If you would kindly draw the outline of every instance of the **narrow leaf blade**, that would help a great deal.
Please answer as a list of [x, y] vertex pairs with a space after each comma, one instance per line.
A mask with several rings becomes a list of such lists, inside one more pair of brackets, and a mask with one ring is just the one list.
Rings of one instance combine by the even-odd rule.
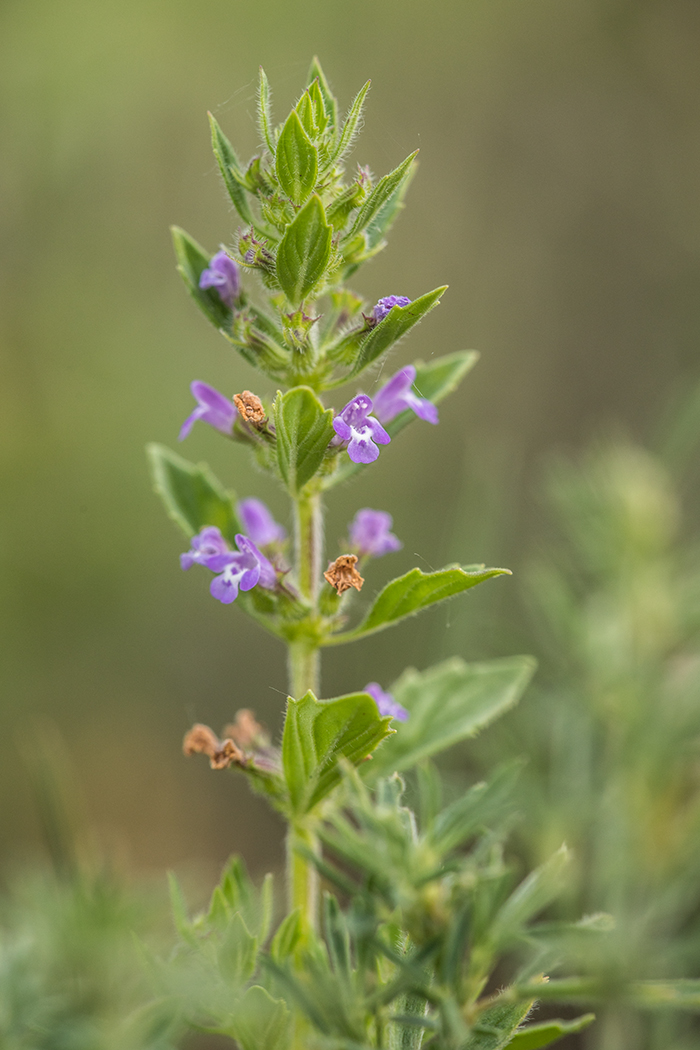
[[209, 267], [211, 256], [181, 228], [174, 226], [171, 230], [175, 252], [178, 264], [177, 268], [194, 300], [210, 321], [218, 328], [227, 326], [231, 318], [231, 311], [222, 301], [216, 289], [200, 289], [199, 282], [202, 272]]
[[233, 546], [236, 533], [241, 531], [235, 512], [235, 496], [224, 488], [205, 464], [195, 464], [181, 457], [163, 445], [153, 443], [146, 446], [155, 490], [162, 500], [170, 517], [189, 538], [206, 526], [217, 526], [223, 535]]
[[340, 134], [337, 146], [331, 157], [331, 163], [335, 163], [342, 159], [351, 146], [360, 126], [365, 98], [372, 82], [368, 80], [354, 99]]
[[278, 463], [281, 475], [292, 493], [296, 494], [314, 475], [320, 466], [334, 433], [332, 425], [333, 414], [331, 409], [325, 410], [313, 391], [307, 387], [296, 387], [283, 394], [279, 393], [274, 404], [275, 425], [277, 436], [276, 447]]
[[269, 152], [274, 158], [275, 154], [275, 148], [271, 117], [270, 92], [269, 83], [266, 75], [261, 65], [259, 69], [259, 83], [257, 113], [258, 113], [258, 127]]
[[590, 1025], [595, 1019], [595, 1014], [589, 1013], [569, 1021], [554, 1019], [538, 1024], [528, 1026], [517, 1031], [507, 1046], [513, 1050], [539, 1050], [552, 1044], [564, 1037], [581, 1031]]
[[242, 184], [244, 177], [239, 161], [232, 145], [224, 134], [213, 115], [208, 113], [212, 136], [212, 147], [225, 185], [231, 200], [243, 221], [252, 225], [254, 220], [244, 188]]
[[361, 345], [355, 364], [349, 377], [357, 376], [394, 345], [416, 325], [427, 313], [438, 305], [448, 286], [443, 286], [421, 296], [406, 306], [394, 306], [389, 313], [369, 334]]
[[296, 110], [292, 110], [286, 121], [278, 139], [275, 163], [278, 179], [283, 192], [297, 205], [301, 205], [309, 196], [314, 189], [318, 172], [318, 159], [317, 152], [302, 124]]
[[[421, 672], [408, 668], [391, 689], [396, 700], [409, 711], [409, 718], [375, 755], [369, 772], [372, 776], [410, 769], [419, 762], [448, 748], [474, 735], [486, 725], [516, 704], [529, 682], [535, 668], [535, 661], [529, 657], [516, 657], [480, 663], [467, 663], [459, 657], [454, 657]], [[460, 837], [451, 829], [443, 829], [458, 843]]]
[[417, 567], [387, 584], [376, 598], [364, 619], [355, 629], [344, 634], [333, 636], [326, 644], [343, 644], [375, 633], [432, 605], [463, 592], [491, 578], [511, 573], [509, 569], [476, 567], [472, 572], [458, 566], [454, 566], [426, 574]]
[[354, 236], [370, 224], [395, 193], [400, 192], [402, 185], [411, 178], [414, 161], [418, 151], [417, 149], [395, 169], [390, 173], [381, 178], [359, 210], [350, 232], [347, 234], [348, 239]]

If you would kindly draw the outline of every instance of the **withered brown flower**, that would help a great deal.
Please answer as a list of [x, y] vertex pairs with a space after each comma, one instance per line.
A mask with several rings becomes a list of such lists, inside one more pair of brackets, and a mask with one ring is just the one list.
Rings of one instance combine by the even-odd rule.
[[360, 591], [364, 581], [355, 567], [358, 560], [357, 556], [353, 554], [346, 554], [338, 557], [334, 562], [330, 564], [324, 576], [327, 581], [336, 591], [340, 595], [353, 586], [358, 591]]

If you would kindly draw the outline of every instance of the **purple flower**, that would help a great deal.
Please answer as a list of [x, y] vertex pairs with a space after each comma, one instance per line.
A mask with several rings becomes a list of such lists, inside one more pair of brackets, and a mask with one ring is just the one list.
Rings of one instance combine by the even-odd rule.
[[374, 307], [372, 314], [373, 319], [377, 323], [381, 322], [387, 315], [394, 306], [404, 307], [410, 304], [411, 300], [404, 296], [396, 296], [392, 295], [380, 299]]
[[208, 568], [210, 559], [231, 552], [218, 527], [207, 526], [191, 539], [191, 549], [180, 555], [180, 562], [182, 570], [188, 570], [194, 564], [201, 564]]
[[390, 532], [393, 520], [389, 513], [365, 508], [358, 511], [349, 528], [349, 535], [352, 546], [356, 548], [361, 556], [366, 555], [377, 557], [401, 549], [402, 544], [397, 537]]
[[190, 386], [191, 391], [198, 403], [197, 407], [185, 421], [180, 429], [179, 440], [184, 440], [189, 434], [195, 422], [200, 419], [229, 436], [232, 432], [237, 411], [233, 403], [214, 388], [201, 381], [193, 381]]
[[250, 498], [238, 502], [237, 511], [247, 535], [257, 546], [262, 547], [274, 543], [283, 541], [286, 537], [286, 530], [274, 520], [270, 512], [264, 503], [254, 498]]
[[347, 450], [352, 462], [366, 464], [375, 461], [380, 453], [377, 444], [388, 444], [391, 439], [380, 423], [369, 414], [372, 409], [372, 401], [367, 395], [359, 394], [343, 408], [333, 421], [333, 427], [337, 435], [332, 444], [348, 443]]
[[208, 268], [204, 269], [200, 275], [199, 284], [200, 289], [216, 288], [220, 298], [225, 305], [232, 308], [240, 293], [240, 273], [238, 264], [223, 250], [215, 254], [211, 260]]
[[378, 683], [372, 682], [365, 686], [364, 691], [374, 698], [380, 713], [383, 717], [391, 717], [400, 721], [406, 721], [409, 717], [409, 712], [395, 700], [392, 694], [383, 690]]
[[181, 556], [181, 567], [186, 570], [197, 562], [217, 574], [210, 584], [210, 592], [213, 597], [225, 604], [231, 604], [238, 595], [239, 590], [247, 591], [258, 585], [268, 589], [274, 588], [277, 580], [275, 569], [252, 541], [242, 534], [237, 534], [235, 538], [238, 551], [231, 551], [218, 528], [209, 526], [191, 540], [192, 548]]
[[411, 409], [419, 418], [436, 425], [439, 420], [436, 406], [429, 401], [416, 395], [411, 388], [416, 378], [416, 370], [414, 366], [408, 365], [395, 374], [377, 393], [374, 400], [374, 410], [378, 418], [384, 423], [388, 423], [404, 410]]

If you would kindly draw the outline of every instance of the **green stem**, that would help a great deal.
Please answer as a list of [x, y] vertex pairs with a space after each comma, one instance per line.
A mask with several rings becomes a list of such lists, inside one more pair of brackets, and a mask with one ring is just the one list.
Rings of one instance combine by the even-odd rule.
[[[302, 596], [311, 606], [310, 618], [316, 619], [321, 572], [323, 539], [323, 519], [320, 493], [316, 491], [302, 491], [294, 502], [295, 546], [295, 563], [297, 583]], [[307, 823], [290, 825], [287, 837], [287, 883], [290, 910], [300, 907], [303, 925], [306, 930], [316, 930], [318, 915], [319, 876], [316, 868], [295, 851], [298, 843], [315, 852], [319, 849], [313, 829]], [[320, 689], [320, 653], [318, 644], [312, 633], [290, 642], [288, 646], [288, 661], [291, 695], [297, 700], [310, 690], [318, 697]]]

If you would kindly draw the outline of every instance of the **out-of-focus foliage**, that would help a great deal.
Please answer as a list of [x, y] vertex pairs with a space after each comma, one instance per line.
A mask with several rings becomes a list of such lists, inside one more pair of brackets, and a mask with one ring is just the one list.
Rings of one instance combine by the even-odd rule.
[[27, 876], [4, 898], [0, 912], [0, 1044], [4, 1050], [172, 1050], [175, 1025], [173, 1011], [155, 998], [148, 984], [135, 929], [148, 929], [147, 907], [154, 902], [125, 889], [116, 877], [107, 873], [61, 878], [34, 872]]
[[[539, 627], [544, 659], [535, 693], [510, 726], [483, 742], [493, 756], [507, 747], [531, 756], [522, 803], [527, 815], [519, 840], [530, 863], [546, 856], [552, 844], [566, 837], [575, 858], [567, 896], [571, 911], [604, 909], [616, 916], [607, 959], [619, 979], [697, 977], [700, 967], [700, 576], [697, 530], [683, 518], [682, 484], [663, 458], [625, 440], [599, 442], [577, 462], [560, 458], [549, 470], [547, 494], [555, 525], [528, 575], [529, 610]], [[697, 1024], [686, 1016], [669, 1014], [651, 1019], [620, 1010], [607, 1012], [588, 1035], [586, 1045], [624, 1050], [663, 1050], [697, 1045]]]

